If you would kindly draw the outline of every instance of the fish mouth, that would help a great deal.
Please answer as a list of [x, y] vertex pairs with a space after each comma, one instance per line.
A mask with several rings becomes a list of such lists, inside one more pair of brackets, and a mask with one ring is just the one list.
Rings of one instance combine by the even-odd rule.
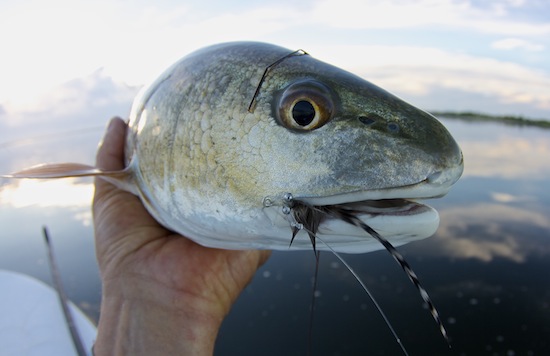
[[[370, 243], [371, 239], [365, 239], [365, 231], [344, 221], [341, 217], [343, 212], [354, 216], [389, 240], [396, 246], [431, 236], [435, 233], [439, 225], [439, 215], [435, 209], [418, 200], [438, 198], [445, 195], [462, 174], [463, 166], [459, 165], [451, 169], [434, 173], [417, 183], [394, 188], [358, 191], [323, 197], [296, 197], [297, 200], [312, 208], [323, 212], [323, 217], [318, 223], [317, 235], [340, 252], [359, 253], [380, 249], [378, 245]], [[317, 245], [322, 249], [323, 245]]]
[[[327, 196], [308, 196], [286, 193], [282, 205], [273, 203], [275, 199], [264, 199], [264, 211], [275, 229], [271, 236], [273, 240], [267, 244], [267, 248], [278, 249], [305, 250], [313, 248], [309, 233], [313, 231], [320, 242], [315, 245], [318, 250], [329, 250], [347, 253], [364, 253], [385, 248], [377, 240], [366, 234], [365, 230], [347, 222], [342, 216], [351, 214], [396, 246], [433, 236], [439, 225], [439, 215], [436, 210], [419, 201], [441, 197], [446, 194], [462, 173], [463, 168], [461, 160], [460, 164], [453, 168], [427, 175], [424, 179], [417, 183], [395, 187], [388, 187], [380, 189], [368, 189], [351, 191]], [[289, 221], [292, 228], [303, 226], [289, 245]]]
[[436, 210], [430, 206], [415, 199], [394, 198], [390, 199], [365, 200], [352, 202], [326, 205], [309, 205], [303, 202], [294, 202], [298, 204], [304, 204], [305, 208], [320, 212], [319, 233], [326, 234], [337, 233], [341, 236], [363, 236], [364, 232], [354, 226], [346, 225], [341, 218], [342, 214], [352, 215], [358, 218], [366, 224], [375, 229], [383, 232], [388, 235], [404, 235], [408, 234], [419, 235], [419, 228], [426, 237], [434, 233], [439, 223], [439, 216]]
[[302, 201], [294, 200], [294, 220], [305, 228], [304, 232], [312, 232], [320, 242], [314, 244], [312, 236], [304, 233], [292, 239], [291, 249], [311, 249], [312, 244], [314, 249], [323, 250], [330, 250], [347, 253], [363, 253], [383, 249], [383, 245], [366, 233], [364, 229], [352, 223], [345, 217], [353, 216], [395, 246], [399, 246], [414, 241], [432, 236], [436, 231], [439, 225], [439, 215], [436, 210], [429, 206], [412, 199], [396, 198], [389, 199], [374, 199], [326, 205], [310, 205]]
[[[344, 200], [348, 195], [344, 195], [329, 197], [325, 197], [321, 200], [317, 199], [303, 199], [297, 200], [306, 205], [318, 210], [324, 211], [326, 218], [323, 220], [337, 219], [338, 211], [344, 211], [360, 217], [363, 222], [372, 221], [376, 218], [385, 217], [402, 218], [407, 216], [411, 216], [432, 213], [435, 211], [432, 207], [424, 203], [423, 200], [428, 199], [434, 199], [443, 195], [401, 198], [391, 197], [379, 197], [379, 191], [374, 194], [368, 194], [369, 199], [359, 200]], [[363, 196], [366, 194], [356, 193], [351, 196], [354, 197]], [[398, 193], [392, 190], [391, 195]], [[383, 192], [385, 194], [390, 192]]]
[[[314, 248], [324, 250], [328, 249], [346, 253], [362, 253], [382, 249], [383, 247], [377, 240], [366, 234], [364, 229], [350, 223], [346, 216], [352, 216], [359, 220], [396, 246], [433, 236], [439, 225], [439, 213], [430, 206], [412, 199], [396, 198], [390, 199], [382, 199], [366, 200], [335, 204], [311, 206], [298, 201], [294, 209], [295, 213], [295, 219], [309, 231], [314, 231], [314, 235], [322, 242], [314, 244]], [[304, 238], [294, 240], [291, 249], [309, 249], [313, 243], [310, 235], [309, 241]], [[302, 210], [298, 209], [300, 204], [304, 204]]]
[[357, 214], [368, 214], [373, 217], [380, 215], [405, 216], [410, 215], [421, 214], [432, 208], [425, 204], [418, 202], [420, 201], [409, 199], [382, 199], [378, 200], [371, 200], [359, 201], [350, 203], [329, 205], [323, 206], [323, 208], [328, 210], [337, 209], [345, 210]]

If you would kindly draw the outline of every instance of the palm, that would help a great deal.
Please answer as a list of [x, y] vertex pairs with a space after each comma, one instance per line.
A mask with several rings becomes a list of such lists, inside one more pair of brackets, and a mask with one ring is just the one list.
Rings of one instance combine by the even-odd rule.
[[[119, 189], [101, 179], [97, 179], [94, 200], [94, 220], [96, 232], [96, 249], [99, 265], [103, 280], [134, 287], [142, 285], [152, 286], [161, 293], [166, 290], [176, 294], [184, 302], [189, 302], [189, 297], [222, 317], [227, 313], [233, 302], [252, 277], [257, 269], [270, 256], [268, 251], [234, 251], [206, 248], [190, 240], [165, 229], [154, 220], [137, 197]], [[124, 127], [122, 122], [115, 123], [116, 127], [113, 134], [108, 134], [98, 154], [98, 167], [111, 170], [121, 169], [123, 164], [122, 152]]]

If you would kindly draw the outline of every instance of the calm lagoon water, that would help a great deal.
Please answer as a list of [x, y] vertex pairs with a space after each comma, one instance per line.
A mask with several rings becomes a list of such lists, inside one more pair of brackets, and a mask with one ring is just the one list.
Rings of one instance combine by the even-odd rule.
[[[453, 349], [449, 350], [415, 288], [385, 250], [362, 255], [346, 255], [346, 260], [362, 278], [381, 305], [411, 355], [550, 355], [550, 148], [550, 130], [441, 119], [463, 148], [466, 165], [464, 176], [446, 197], [429, 202], [440, 211], [441, 224], [435, 236], [399, 248], [421, 279], [439, 310], [450, 334]], [[0, 180], [0, 268], [26, 273], [52, 284], [40, 227], [48, 225], [67, 293], [94, 321], [98, 318], [101, 287], [94, 255], [90, 208], [92, 189], [90, 180], [41, 182]], [[313, 253], [306, 252], [275, 252], [243, 293], [223, 325], [217, 342], [216, 355], [305, 355], [307, 347], [311, 284], [315, 263]], [[400, 355], [399, 347], [370, 300], [344, 266], [333, 256], [324, 252], [321, 257], [313, 332], [313, 355]], [[77, 134], [0, 144], [0, 168], [8, 171], [44, 161], [77, 161], [91, 163], [102, 129], [93, 128]]]

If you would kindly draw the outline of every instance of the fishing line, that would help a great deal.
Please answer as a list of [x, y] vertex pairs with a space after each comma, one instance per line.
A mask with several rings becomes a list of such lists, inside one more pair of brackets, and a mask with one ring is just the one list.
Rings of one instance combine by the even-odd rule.
[[311, 355], [313, 346], [313, 332], [314, 314], [316, 295], [318, 280], [319, 263], [320, 257], [320, 251], [314, 250], [316, 263], [315, 266], [314, 278], [313, 282], [310, 306], [310, 314], [308, 334], [308, 346], [307, 355]]
[[386, 324], [399, 345], [404, 354], [408, 356], [408, 353], [403, 344], [389, 320], [379, 304], [373, 295], [367, 287], [362, 280], [350, 265], [343, 259], [339, 253], [338, 253], [329, 245], [323, 240], [317, 236], [317, 239], [323, 243], [345, 266], [351, 273], [359, 283], [365, 292], [366, 292], [378, 311], [383, 318]]
[[313, 288], [310, 315], [310, 322], [308, 338], [308, 350], [307, 355], [311, 355], [313, 340], [312, 334], [315, 299], [315, 293], [317, 285], [320, 251], [317, 250], [315, 242], [317, 238], [344, 264], [358, 282], [369, 297], [382, 317], [404, 354], [408, 356], [408, 353], [388, 318], [370, 291], [365, 284], [354, 270], [335, 250], [316, 234], [321, 220], [329, 214], [328, 210], [307, 204], [301, 201], [294, 200], [291, 194], [287, 193], [285, 197], [289, 208], [292, 210], [293, 214], [288, 213], [287, 216], [290, 221], [292, 229], [292, 234], [291, 245], [299, 231], [304, 231], [309, 235], [310, 239], [316, 259], [316, 263]]
[[[399, 345], [404, 354], [408, 356], [408, 353], [388, 318], [377, 301], [373, 295], [352, 267], [329, 245], [322, 239], [316, 235], [314, 236], [325, 245], [344, 265], [351, 273], [358, 282], [369, 297], [384, 320], [389, 329]], [[317, 263], [315, 273], [314, 292], [317, 281], [318, 263], [318, 256], [320, 251], [316, 252], [317, 259]], [[312, 234], [312, 232], [304, 229], [308, 234]], [[313, 320], [312, 314], [310, 317], [310, 324]], [[310, 348], [311, 346], [311, 328], [310, 330]], [[316, 296], [313, 295], [313, 301]], [[310, 353], [308, 349], [308, 351], [308, 356]]]
[[283, 212], [286, 216], [290, 224], [292, 231], [292, 237], [289, 245], [289, 249], [298, 233], [303, 230], [308, 234], [312, 245], [315, 258], [315, 267], [310, 306], [310, 313], [308, 333], [308, 347], [306, 355], [311, 355], [313, 346], [313, 333], [314, 313], [317, 287], [320, 256], [320, 252], [316, 247], [316, 236], [312, 231], [317, 231], [322, 215], [317, 212], [311, 207], [300, 202], [294, 201], [291, 193], [286, 193], [284, 197], [285, 203], [285, 208]]
[[436, 308], [428, 294], [427, 290], [422, 286], [419, 279], [408, 263], [392, 244], [373, 229], [351, 213], [342, 209], [332, 212], [336, 214], [344, 221], [352, 225], [359, 227], [380, 242], [392, 256], [401, 267], [418, 290], [423, 300], [428, 306], [430, 312], [433, 318], [438, 325], [440, 332], [448, 344], [449, 348], [451, 348], [450, 340], [442, 321]]
[[248, 112], [253, 113], [255, 109], [256, 98], [259, 94], [261, 87], [264, 82], [267, 75], [273, 68], [286, 59], [293, 56], [297, 56], [308, 55], [306, 51], [299, 49], [284, 56], [266, 67], [253, 96], [248, 108]]

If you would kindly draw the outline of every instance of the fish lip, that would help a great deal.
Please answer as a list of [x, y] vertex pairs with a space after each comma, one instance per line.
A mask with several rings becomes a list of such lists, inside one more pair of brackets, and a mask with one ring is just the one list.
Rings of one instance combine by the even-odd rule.
[[377, 204], [371, 202], [379, 202], [384, 201], [388, 202], [413, 201], [424, 199], [431, 199], [443, 196], [448, 192], [449, 188], [445, 189], [430, 189], [426, 188], [427, 182], [423, 181], [417, 184], [394, 188], [389, 188], [370, 190], [360, 190], [339, 194], [321, 197], [296, 197], [294, 198], [312, 206], [352, 205], [356, 203], [365, 203], [368, 205]]
[[372, 189], [358, 190], [327, 196], [295, 196], [295, 198], [307, 204], [315, 206], [342, 205], [346, 205], [359, 202], [402, 200], [432, 199], [441, 197], [447, 194], [450, 189], [458, 180], [463, 172], [463, 159], [461, 158], [460, 163], [452, 168], [434, 172], [426, 175], [426, 178], [416, 183], [395, 187], [390, 187], [378, 189]]

